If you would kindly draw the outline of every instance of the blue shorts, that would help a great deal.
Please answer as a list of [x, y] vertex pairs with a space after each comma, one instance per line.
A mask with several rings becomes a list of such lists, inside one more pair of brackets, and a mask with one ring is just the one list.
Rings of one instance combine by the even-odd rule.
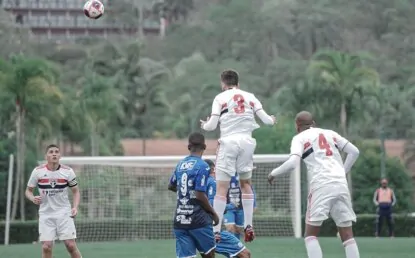
[[195, 229], [174, 229], [174, 232], [176, 240], [176, 258], [185, 258], [196, 257], [196, 249], [202, 254], [207, 254], [216, 248], [216, 244], [212, 224], [204, 227]]
[[215, 252], [229, 258], [234, 257], [235, 257], [245, 249], [245, 247], [240, 240], [235, 237], [232, 233], [226, 231], [222, 231], [220, 234], [221, 236], [221, 240], [217, 243], [216, 247]]
[[230, 225], [234, 224], [239, 227], [243, 227], [244, 225], [244, 213], [242, 209], [235, 209], [231, 210], [228, 210], [224, 215], [224, 224], [226, 225]]

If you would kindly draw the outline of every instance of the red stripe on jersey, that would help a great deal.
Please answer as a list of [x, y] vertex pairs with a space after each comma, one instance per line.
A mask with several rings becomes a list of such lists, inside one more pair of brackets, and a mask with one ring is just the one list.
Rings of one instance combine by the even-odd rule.
[[[44, 179], [40, 179], [39, 178], [38, 183], [50, 183], [50, 180], [52, 179], [45, 178]], [[67, 180], [65, 179], [55, 179], [56, 183], [67, 183]]]
[[305, 150], [311, 146], [310, 142], [306, 142], [305, 144], [304, 142], [304, 150]]

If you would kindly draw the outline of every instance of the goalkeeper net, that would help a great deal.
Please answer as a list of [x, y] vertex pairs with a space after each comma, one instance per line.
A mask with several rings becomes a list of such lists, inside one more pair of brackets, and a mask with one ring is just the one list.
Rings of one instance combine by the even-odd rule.
[[[162, 156], [154, 157], [144, 156], [142, 157], [68, 157], [62, 158], [61, 162], [72, 167], [77, 175], [81, 193], [81, 202], [76, 222], [79, 241], [119, 241], [143, 239], [164, 239], [173, 237], [172, 229], [173, 217], [176, 205], [176, 195], [166, 189], [174, 166], [184, 157], [172, 156]], [[256, 193], [257, 208], [254, 214], [254, 225], [257, 236], [288, 236], [301, 237], [301, 224], [300, 169], [277, 178], [272, 186], [268, 185], [267, 176], [271, 170], [279, 165], [288, 158], [288, 155], [255, 155], [254, 159], [256, 168], [253, 174], [253, 183]], [[213, 160], [215, 156], [203, 156]]]

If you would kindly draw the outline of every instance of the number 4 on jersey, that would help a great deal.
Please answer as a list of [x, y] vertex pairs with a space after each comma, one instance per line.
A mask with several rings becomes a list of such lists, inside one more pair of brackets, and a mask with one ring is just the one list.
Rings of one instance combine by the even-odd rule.
[[327, 140], [324, 135], [325, 134], [320, 133], [319, 136], [319, 147], [320, 149], [324, 149], [326, 152], [326, 156], [332, 156], [333, 154], [333, 153], [330, 146], [327, 141]]

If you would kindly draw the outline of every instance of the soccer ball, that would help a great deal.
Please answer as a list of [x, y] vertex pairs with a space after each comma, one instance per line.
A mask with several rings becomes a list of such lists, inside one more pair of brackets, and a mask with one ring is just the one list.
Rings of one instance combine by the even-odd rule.
[[84, 9], [84, 13], [88, 18], [93, 19], [97, 19], [101, 17], [103, 15], [104, 11], [104, 6], [100, 1], [96, 0], [88, 0], [85, 4], [83, 8]]

